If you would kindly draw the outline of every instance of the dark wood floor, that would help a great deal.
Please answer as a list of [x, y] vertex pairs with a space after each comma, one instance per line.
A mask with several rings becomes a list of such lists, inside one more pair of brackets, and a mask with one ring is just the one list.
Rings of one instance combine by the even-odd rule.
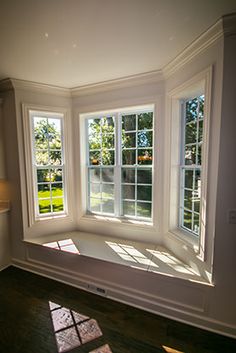
[[152, 314], [110, 300], [13, 267], [0, 272], [0, 353], [54, 353], [67, 350], [72, 353], [88, 353], [92, 352], [101, 353], [175, 353], [179, 352], [190, 353], [236, 353], [236, 341], [216, 334], [211, 333]]

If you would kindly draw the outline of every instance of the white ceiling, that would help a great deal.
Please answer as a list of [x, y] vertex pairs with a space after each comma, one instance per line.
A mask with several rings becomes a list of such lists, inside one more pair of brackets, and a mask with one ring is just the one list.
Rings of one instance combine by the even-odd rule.
[[220, 18], [224, 14], [236, 12], [236, 0], [89, 0], [0, 0], [0, 80], [9, 77], [56, 85], [70, 88], [160, 69], [169, 62], [197, 37]]

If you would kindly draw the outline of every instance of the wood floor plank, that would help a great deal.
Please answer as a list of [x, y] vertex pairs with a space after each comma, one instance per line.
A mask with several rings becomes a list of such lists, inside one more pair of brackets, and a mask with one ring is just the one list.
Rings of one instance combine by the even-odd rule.
[[[13, 267], [0, 271], [0, 352], [19, 353], [58, 353], [67, 347], [68, 352], [75, 353], [154, 353], [236, 353], [236, 344], [235, 340], [199, 329], [110, 300], [40, 276]], [[58, 321], [56, 325], [52, 322], [56, 317]], [[96, 331], [103, 333], [96, 337]], [[54, 332], [55, 328], [60, 329]]]

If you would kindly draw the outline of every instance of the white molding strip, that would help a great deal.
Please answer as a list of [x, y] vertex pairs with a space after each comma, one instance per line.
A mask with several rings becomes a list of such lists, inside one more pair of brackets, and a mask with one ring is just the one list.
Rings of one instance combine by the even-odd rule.
[[87, 95], [94, 94], [111, 90], [118, 89], [122, 89], [128, 87], [137, 86], [147, 84], [155, 83], [159, 82], [163, 80], [163, 75], [161, 70], [155, 70], [157, 71], [152, 71], [144, 73], [134, 75], [112, 80], [82, 86], [73, 88], [71, 90], [72, 97], [75, 97]]
[[12, 265], [14, 266], [28, 271], [72, 286], [78, 288], [88, 291], [88, 282], [99, 286], [104, 285], [107, 292], [107, 298], [129, 305], [136, 307], [149, 312], [197, 327], [206, 330], [234, 338], [236, 338], [236, 327], [223, 322], [204, 317], [196, 313], [188, 312], [174, 306], [169, 306], [168, 304], [164, 304], [145, 298], [139, 294], [137, 295], [131, 294], [132, 289], [130, 287], [126, 293], [126, 288], [119, 287], [119, 289], [114, 287], [109, 289], [108, 282], [100, 281], [96, 278], [90, 278], [90, 277], [67, 271], [60, 269], [55, 266], [41, 264], [36, 262], [32, 263], [14, 258], [12, 260]]
[[181, 68], [198, 55], [211, 46], [218, 40], [223, 37], [223, 22], [221, 18], [212, 26], [202, 34], [189, 45], [174, 59], [168, 64], [163, 67], [162, 71], [165, 79], [169, 78], [172, 75]]
[[5, 265], [0, 267], [0, 272], [6, 269], [11, 266], [12, 266], [12, 263], [9, 263]]
[[35, 82], [18, 79], [10, 78], [0, 81], [0, 91], [4, 91], [12, 89], [19, 90], [27, 90], [33, 92], [44, 94], [49, 94], [57, 96], [67, 97], [71, 97], [71, 91], [69, 88], [65, 88], [52, 85]]

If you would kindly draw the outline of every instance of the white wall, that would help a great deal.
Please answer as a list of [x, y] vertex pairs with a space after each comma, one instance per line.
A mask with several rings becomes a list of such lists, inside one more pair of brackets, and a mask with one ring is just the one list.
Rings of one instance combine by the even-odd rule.
[[[234, 271], [236, 267], [234, 251], [235, 247], [235, 226], [227, 224], [226, 211], [230, 208], [235, 208], [235, 160], [233, 151], [235, 151], [235, 110], [234, 103], [235, 81], [232, 74], [235, 61], [235, 37], [226, 37], [224, 45], [222, 37], [208, 48], [200, 52], [167, 79], [165, 85], [161, 82], [131, 87], [111, 89], [105, 92], [82, 95], [73, 98], [73, 119], [77, 119], [79, 113], [101, 110], [146, 103], [153, 99], [160, 103], [159, 108], [160, 124], [165, 125], [164, 93], [179, 85], [209, 66], [213, 64], [213, 73], [209, 171], [208, 223], [207, 234], [209, 234], [207, 246], [207, 256], [211, 255], [214, 239], [213, 276], [214, 282], [211, 286], [126, 267], [76, 255], [70, 256], [37, 246], [27, 246], [22, 242], [23, 236], [27, 229], [26, 189], [21, 103], [27, 103], [52, 106], [70, 107], [70, 98], [57, 95], [39, 93], [16, 89], [16, 98], [14, 107], [14, 98], [10, 92], [6, 97], [5, 117], [8, 158], [7, 169], [11, 183], [13, 206], [11, 220], [11, 230], [13, 257], [14, 263], [25, 268], [86, 288], [86, 283], [93, 282], [108, 289], [109, 296], [182, 321], [227, 334], [236, 336], [235, 307], [234, 301], [236, 294]], [[165, 244], [174, 250], [180, 247], [179, 242], [175, 244], [165, 237]], [[93, 230], [94, 226], [79, 222], [79, 229]], [[163, 186], [166, 174], [163, 169], [158, 182]], [[160, 145], [163, 149], [160, 153], [164, 152], [165, 140], [160, 136]], [[165, 207], [158, 205], [159, 214], [164, 215]], [[64, 230], [72, 230], [76, 224], [65, 225]], [[161, 224], [156, 237], [163, 237]], [[77, 171], [74, 176], [76, 182], [80, 179]], [[79, 198], [79, 187], [75, 192]], [[74, 156], [75, 162], [78, 157]]]

